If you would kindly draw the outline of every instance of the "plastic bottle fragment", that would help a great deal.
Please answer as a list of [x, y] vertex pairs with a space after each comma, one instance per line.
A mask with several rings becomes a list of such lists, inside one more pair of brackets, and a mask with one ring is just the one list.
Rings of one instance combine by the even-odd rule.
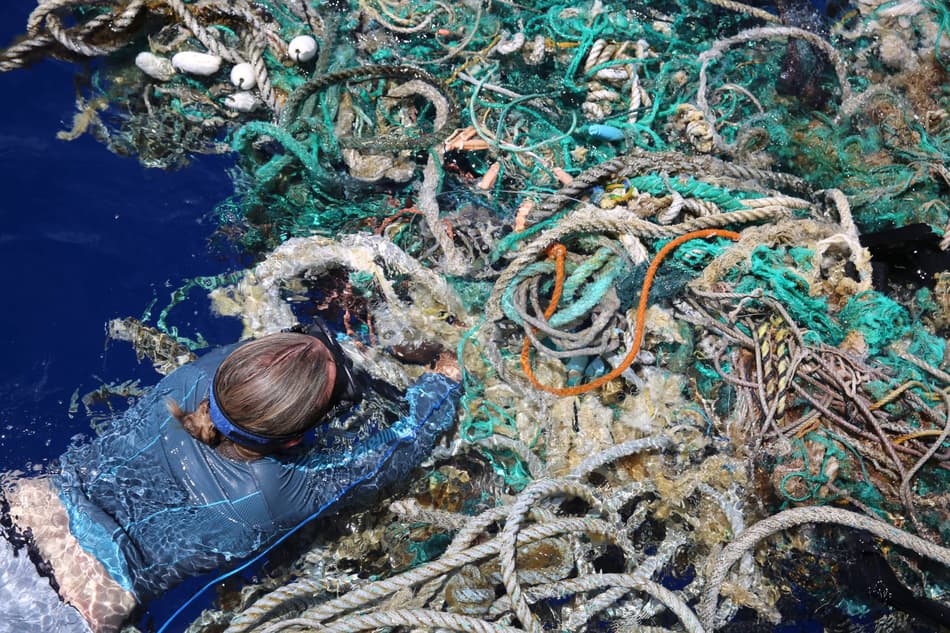
[[152, 53], [148, 51], [143, 51], [138, 54], [135, 59], [135, 64], [142, 72], [151, 77], [160, 81], [168, 81], [174, 77], [176, 73], [175, 68], [170, 60], [166, 58]]

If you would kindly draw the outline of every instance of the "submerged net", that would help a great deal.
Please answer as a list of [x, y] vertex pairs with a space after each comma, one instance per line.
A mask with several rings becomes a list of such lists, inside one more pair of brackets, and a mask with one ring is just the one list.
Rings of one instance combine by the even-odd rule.
[[769, 630], [781, 623], [838, 630], [937, 630], [946, 623], [950, 596], [950, 377], [944, 368], [950, 297], [945, 261], [950, 125], [946, 84], [948, 6], [942, 2], [867, 2], [821, 11], [804, 1], [757, 7], [728, 2], [489, 2], [140, 0], [105, 2], [43, 2], [28, 19], [26, 35], [0, 54], [0, 69], [12, 70], [46, 57], [95, 61], [80, 76], [72, 138], [90, 132], [112, 150], [164, 169], [182, 168], [198, 153], [229, 153], [236, 194], [218, 206], [221, 239], [240, 245], [258, 263], [235, 275], [194, 280], [178, 291], [153, 328], [134, 319], [114, 323], [114, 331], [167, 372], [205, 342], [166, 323], [171, 308], [195, 288], [208, 291], [217, 312], [242, 319], [245, 337], [275, 331], [318, 313], [339, 324], [351, 342], [425, 364], [434, 348], [456, 349], [464, 388], [457, 430], [402, 499], [305, 535], [294, 552], [314, 547], [258, 581], [222, 596], [222, 609], [206, 612], [190, 631], [364, 630], [390, 627], [465, 630]]

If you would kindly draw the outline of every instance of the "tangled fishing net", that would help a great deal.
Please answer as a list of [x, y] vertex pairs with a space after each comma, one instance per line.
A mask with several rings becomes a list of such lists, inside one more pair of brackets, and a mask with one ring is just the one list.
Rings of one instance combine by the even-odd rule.
[[339, 324], [352, 349], [394, 381], [407, 377], [376, 350], [390, 350], [422, 372], [433, 348], [456, 349], [465, 386], [457, 429], [402, 498], [298, 537], [294, 556], [252, 583], [222, 593], [220, 610], [206, 611], [190, 631], [355, 631], [395, 627], [495, 632], [600, 629], [619, 631], [747, 631], [819, 623], [828, 630], [938, 630], [950, 619], [950, 375], [946, 370], [950, 275], [946, 275], [950, 134], [946, 85], [950, 10], [945, 2], [863, 0], [824, 14], [805, 1], [753, 7], [729, 0], [661, 2], [356, 1], [52, 0], [30, 14], [26, 35], [0, 54], [0, 69], [13, 70], [48, 56], [82, 62], [75, 123], [64, 139], [90, 132], [110, 149], [158, 168], [183, 168], [195, 154], [229, 153], [236, 194], [219, 205], [220, 235], [255, 257], [256, 266], [234, 275], [194, 280], [176, 293], [153, 327], [134, 320], [113, 322], [111, 331], [168, 372], [204, 343], [166, 324], [170, 309], [195, 288], [208, 292], [217, 312], [242, 319], [246, 337], [271, 332], [318, 313]]

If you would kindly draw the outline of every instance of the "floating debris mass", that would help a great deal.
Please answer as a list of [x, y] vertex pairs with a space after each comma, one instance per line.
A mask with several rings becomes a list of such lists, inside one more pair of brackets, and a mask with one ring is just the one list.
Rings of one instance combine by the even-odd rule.
[[[275, 331], [317, 312], [342, 326], [353, 352], [389, 376], [421, 370], [433, 350], [456, 349], [463, 371], [464, 394], [457, 429], [403, 496], [299, 537], [292, 558], [248, 586], [231, 588], [188, 631], [356, 631], [388, 628], [540, 633], [541, 629], [630, 631], [801, 630], [945, 630], [950, 616], [950, 376], [946, 367], [950, 298], [950, 229], [949, 5], [941, 0], [858, 0], [846, 6], [789, 0], [751, 5], [732, 0], [586, 1], [291, 0], [58, 0], [40, 3], [27, 19], [25, 35], [0, 53], [0, 70], [12, 71], [49, 57], [81, 62], [74, 124], [61, 138], [91, 134], [111, 150], [163, 169], [185, 168], [195, 154], [233, 154], [235, 195], [218, 206], [221, 239], [240, 246], [257, 264], [240, 274], [196, 280], [178, 291], [154, 328], [134, 319], [113, 322], [110, 330], [167, 373], [205, 343], [165, 324], [169, 309], [194, 287], [207, 291], [217, 312], [242, 319], [245, 337]], [[407, 370], [386, 360], [383, 351], [422, 363]]]

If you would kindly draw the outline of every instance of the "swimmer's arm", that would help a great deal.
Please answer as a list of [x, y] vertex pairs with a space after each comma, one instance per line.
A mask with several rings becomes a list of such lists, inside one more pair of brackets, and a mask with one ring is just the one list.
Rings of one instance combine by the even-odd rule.
[[408, 413], [391, 427], [359, 441], [351, 448], [347, 460], [328, 469], [316, 468], [306, 490], [284, 490], [285, 495], [293, 498], [295, 492], [304, 494], [307, 499], [300, 499], [298, 509], [309, 508], [311, 512], [336, 513], [347, 508], [372, 501], [380, 489], [401, 481], [429, 455], [438, 437], [451, 428], [454, 422], [459, 389], [457, 383], [441, 374], [426, 373], [407, 391]]

